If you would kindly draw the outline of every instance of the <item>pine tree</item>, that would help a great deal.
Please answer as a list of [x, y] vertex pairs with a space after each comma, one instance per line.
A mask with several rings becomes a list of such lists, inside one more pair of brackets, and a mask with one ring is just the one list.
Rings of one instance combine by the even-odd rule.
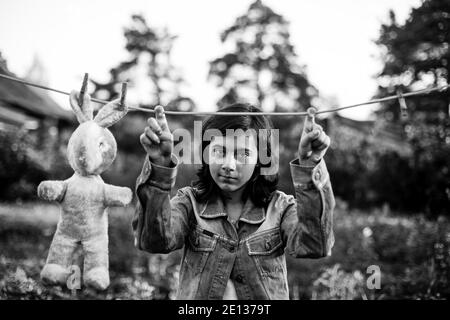
[[132, 87], [139, 68], [144, 68], [149, 80], [147, 101], [139, 103], [143, 107], [153, 107], [157, 105], [163, 105], [166, 110], [178, 110], [189, 111], [195, 108], [194, 102], [188, 97], [183, 95], [181, 91], [184, 81], [178, 70], [172, 65], [171, 58], [171, 52], [176, 36], [170, 34], [167, 28], [158, 29], [149, 26], [145, 18], [141, 15], [132, 15], [132, 24], [124, 29], [124, 35], [126, 42], [125, 48], [128, 52], [130, 57], [125, 61], [121, 62], [115, 67], [110, 70], [110, 81], [103, 83], [96, 81], [92, 81], [95, 86], [95, 94], [107, 100], [117, 97], [117, 92], [120, 92], [120, 83], [124, 81], [129, 81]]
[[259, 0], [251, 4], [246, 14], [237, 18], [232, 26], [223, 31], [221, 35], [221, 40], [225, 45], [232, 44], [232, 51], [210, 62], [209, 76], [217, 81], [217, 85], [224, 90], [224, 94], [218, 103], [220, 106], [238, 101], [243, 101], [258, 105], [265, 110], [305, 110], [311, 106], [313, 98], [318, 95], [317, 89], [309, 83], [304, 67], [297, 63], [298, 58], [293, 46], [290, 41], [289, 24], [284, 17], [276, 13]]

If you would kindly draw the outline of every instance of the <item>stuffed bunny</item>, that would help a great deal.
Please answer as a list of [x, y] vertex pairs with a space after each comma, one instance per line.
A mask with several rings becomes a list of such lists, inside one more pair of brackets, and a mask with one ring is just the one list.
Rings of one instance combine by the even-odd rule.
[[42, 181], [38, 187], [38, 196], [43, 199], [51, 201], [58, 201], [61, 205], [61, 214], [45, 265], [41, 273], [41, 279], [47, 284], [65, 284], [70, 274], [69, 270], [72, 256], [78, 244], [82, 245], [84, 258], [83, 278], [84, 284], [103, 291], [109, 286], [108, 229], [108, 218], [106, 208], [110, 206], [126, 206], [132, 201], [132, 191], [128, 188], [106, 184], [99, 175], [110, 166], [116, 156], [117, 144], [112, 134], [107, 128], [121, 119], [127, 112], [127, 108], [121, 105], [119, 100], [112, 101], [101, 108], [94, 119], [89, 95], [84, 95], [82, 109], [78, 104], [76, 91], [72, 91], [70, 95], [70, 104], [80, 124], [69, 139], [67, 153], [68, 160], [75, 173], [69, 179], [62, 181]]

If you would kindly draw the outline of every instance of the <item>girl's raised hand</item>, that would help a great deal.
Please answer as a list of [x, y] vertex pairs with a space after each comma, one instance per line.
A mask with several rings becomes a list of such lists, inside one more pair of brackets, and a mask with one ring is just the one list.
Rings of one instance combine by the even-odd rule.
[[163, 106], [157, 106], [155, 109], [155, 118], [149, 117], [147, 121], [148, 126], [145, 128], [144, 132], [140, 137], [140, 141], [151, 161], [155, 164], [169, 167], [171, 160], [171, 155], [173, 151], [173, 136], [170, 131], [164, 112]]
[[322, 158], [330, 145], [330, 140], [329, 136], [325, 133], [320, 125], [316, 124], [313, 117], [308, 115], [305, 120], [303, 131], [300, 141], [299, 146], [299, 157], [300, 161], [311, 161], [315, 163], [319, 162]]

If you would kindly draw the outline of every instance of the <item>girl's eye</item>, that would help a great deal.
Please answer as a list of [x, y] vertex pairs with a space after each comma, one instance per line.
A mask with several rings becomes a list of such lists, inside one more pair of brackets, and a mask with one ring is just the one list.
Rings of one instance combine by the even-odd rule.
[[218, 157], [223, 157], [224, 155], [224, 153], [223, 149], [219, 148], [215, 148], [214, 150], [213, 148], [214, 155]]
[[248, 151], [242, 151], [238, 153], [237, 156], [241, 158], [245, 158], [250, 156], [250, 152]]

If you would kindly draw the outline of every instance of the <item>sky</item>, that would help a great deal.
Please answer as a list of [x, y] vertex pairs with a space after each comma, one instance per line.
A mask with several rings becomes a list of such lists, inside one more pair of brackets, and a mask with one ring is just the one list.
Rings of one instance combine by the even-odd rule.
[[[220, 32], [232, 25], [235, 19], [246, 12], [253, 0], [163, 0], [130, 0], [124, 1], [108, 0], [0, 0], [0, 50], [7, 61], [10, 70], [20, 76], [25, 75], [37, 56], [45, 68], [48, 86], [67, 91], [80, 88], [83, 75], [87, 71], [93, 79], [107, 81], [109, 69], [128, 57], [124, 45], [123, 28], [130, 24], [131, 14], [142, 13], [151, 27], [167, 27], [170, 33], [178, 36], [173, 48], [172, 57], [173, 64], [180, 70], [187, 84], [185, 93], [194, 99], [199, 110], [212, 111], [222, 91], [207, 79], [209, 62], [225, 53], [225, 48], [219, 38]], [[335, 99], [338, 107], [370, 100], [377, 88], [376, 75], [381, 69], [380, 50], [374, 43], [379, 34], [381, 24], [388, 21], [388, 9], [393, 9], [401, 23], [406, 19], [411, 9], [420, 5], [421, 0], [267, 0], [262, 1], [290, 22], [291, 40], [298, 55], [298, 63], [307, 66], [306, 71], [310, 81], [324, 97]], [[375, 105], [345, 110], [340, 114], [354, 119], [363, 120], [369, 117]], [[144, 86], [129, 89], [128, 102], [133, 103], [139, 101]], [[52, 97], [61, 105], [68, 107], [68, 97], [52, 92]]]

